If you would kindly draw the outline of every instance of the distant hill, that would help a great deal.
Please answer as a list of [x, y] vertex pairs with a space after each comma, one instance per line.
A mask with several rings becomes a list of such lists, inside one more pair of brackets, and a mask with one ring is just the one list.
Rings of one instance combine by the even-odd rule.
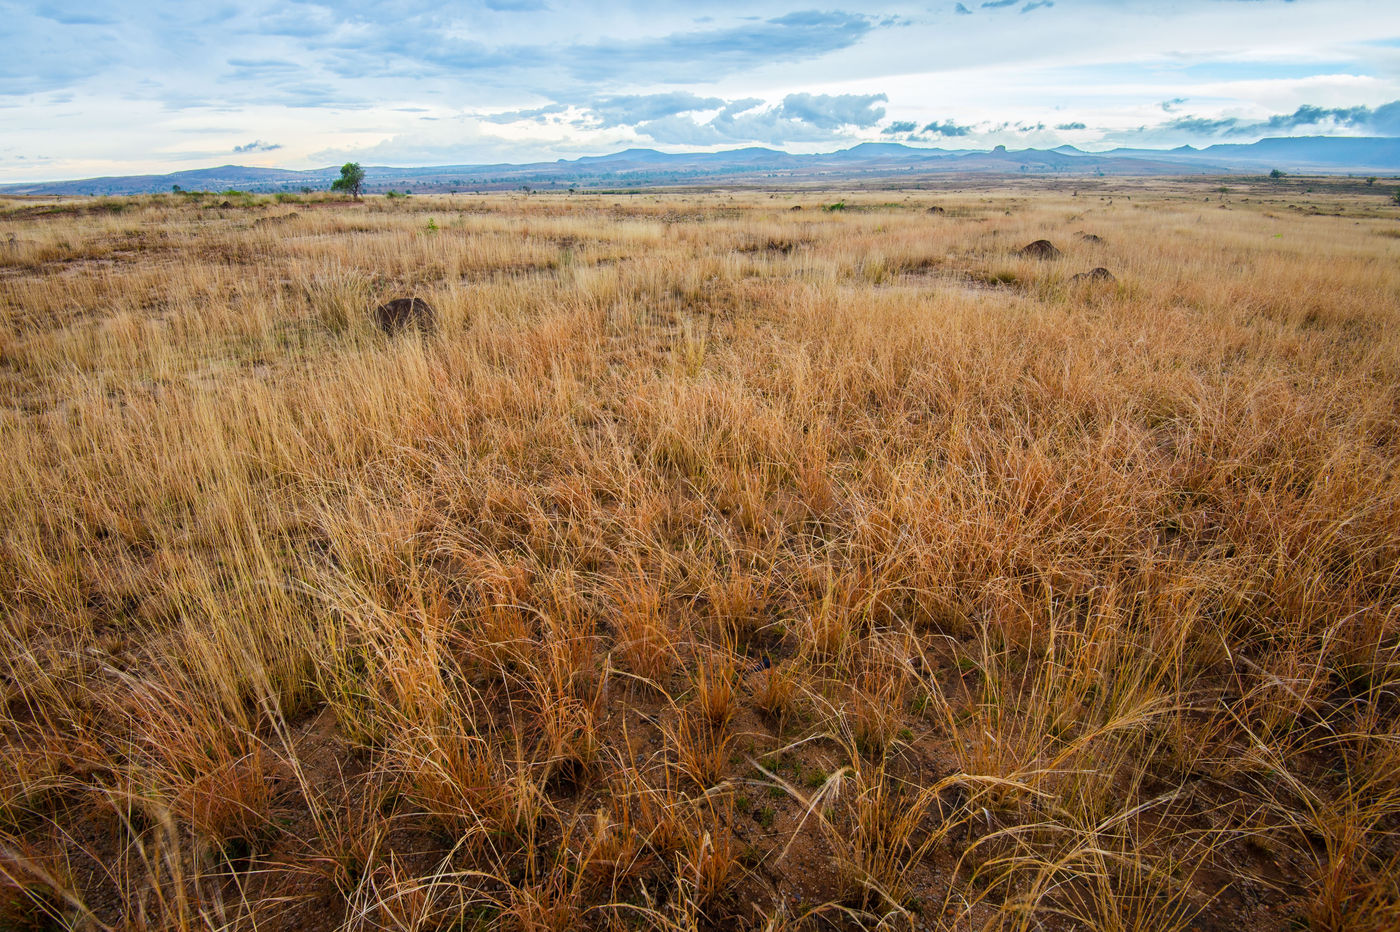
[[1117, 149], [1101, 154], [1134, 158], [1146, 157], [1173, 162], [1193, 164], [1202, 163], [1225, 164], [1234, 169], [1248, 171], [1273, 169], [1325, 173], [1370, 171], [1392, 173], [1400, 170], [1400, 139], [1394, 138], [1313, 136], [1267, 138], [1251, 144], [1219, 144], [1199, 149], [1187, 146], [1169, 150]]
[[[967, 173], [1053, 175], [1057, 176], [1215, 174], [1280, 170], [1311, 173], [1400, 172], [1400, 138], [1289, 137], [1265, 139], [1251, 144], [1221, 144], [1199, 149], [1188, 146], [1167, 150], [1121, 148], [1093, 154], [1068, 145], [1046, 150], [953, 150], [909, 146], [897, 143], [866, 143], [831, 153], [793, 154], [760, 146], [717, 152], [669, 153], [637, 147], [608, 155], [535, 163], [408, 167], [366, 166], [366, 189], [372, 192], [411, 187], [420, 191], [473, 191], [521, 188], [583, 188], [646, 187], [731, 181], [771, 183]], [[299, 171], [229, 165], [166, 174], [0, 185], [0, 195], [126, 195], [169, 191], [176, 186], [186, 190], [220, 191], [230, 189], [263, 192], [325, 190], [338, 175], [338, 166]]]

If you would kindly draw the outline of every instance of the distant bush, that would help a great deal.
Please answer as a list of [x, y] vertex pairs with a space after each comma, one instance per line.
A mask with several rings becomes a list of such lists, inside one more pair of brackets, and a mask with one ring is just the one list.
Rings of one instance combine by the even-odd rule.
[[846, 207], [843, 201], [839, 201], [828, 205], [823, 205], [822, 210], [829, 212], [845, 211]]

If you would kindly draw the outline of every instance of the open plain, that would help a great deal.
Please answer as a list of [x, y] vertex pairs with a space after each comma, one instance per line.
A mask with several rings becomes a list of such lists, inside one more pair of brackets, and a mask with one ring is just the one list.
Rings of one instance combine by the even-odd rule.
[[[995, 181], [898, 190], [757, 190], [342, 199], [231, 194], [0, 202], [0, 929], [202, 929], [1397, 929], [1400, 913], [1400, 206], [1359, 179]], [[387, 335], [374, 325], [380, 303], [414, 296], [434, 309], [426, 326]], [[1059, 256], [1019, 251], [1044, 238]]]

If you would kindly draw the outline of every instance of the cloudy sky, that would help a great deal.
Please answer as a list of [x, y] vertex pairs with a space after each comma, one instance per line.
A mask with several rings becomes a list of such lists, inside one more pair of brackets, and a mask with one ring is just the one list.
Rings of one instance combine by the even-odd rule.
[[985, 0], [871, 5], [840, 0], [752, 0], [705, 3], [551, 0], [402, 0], [186, 2], [0, 1], [0, 182], [166, 171], [231, 163], [306, 169], [348, 160], [399, 165], [553, 160], [640, 146], [674, 150], [764, 145], [795, 151], [829, 151], [872, 139], [953, 148], [1202, 144], [1290, 134], [1400, 135], [1400, 3], [1395, 0]]

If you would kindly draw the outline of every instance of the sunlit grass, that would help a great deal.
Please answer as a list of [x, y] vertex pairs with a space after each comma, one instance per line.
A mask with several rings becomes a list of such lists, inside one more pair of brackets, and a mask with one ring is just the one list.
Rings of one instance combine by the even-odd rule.
[[[1201, 185], [1161, 182], [1117, 193], [1052, 191], [412, 198], [229, 206], [163, 196], [52, 215], [7, 201], [0, 236], [0, 927], [283, 928], [312, 913], [345, 928], [1188, 928], [1202, 920], [1242, 928], [1394, 928], [1400, 921], [1400, 736], [1394, 697], [1400, 682], [1400, 242], [1389, 236], [1398, 213], [1355, 196], [1316, 195], [1331, 216], [1310, 216]], [[433, 334], [387, 337], [371, 325], [375, 302], [416, 293], [438, 310]], [[1048, 262], [1016, 254], [1041, 237], [1065, 253]], [[1100, 265], [1116, 283], [1072, 285], [1071, 275]]]

